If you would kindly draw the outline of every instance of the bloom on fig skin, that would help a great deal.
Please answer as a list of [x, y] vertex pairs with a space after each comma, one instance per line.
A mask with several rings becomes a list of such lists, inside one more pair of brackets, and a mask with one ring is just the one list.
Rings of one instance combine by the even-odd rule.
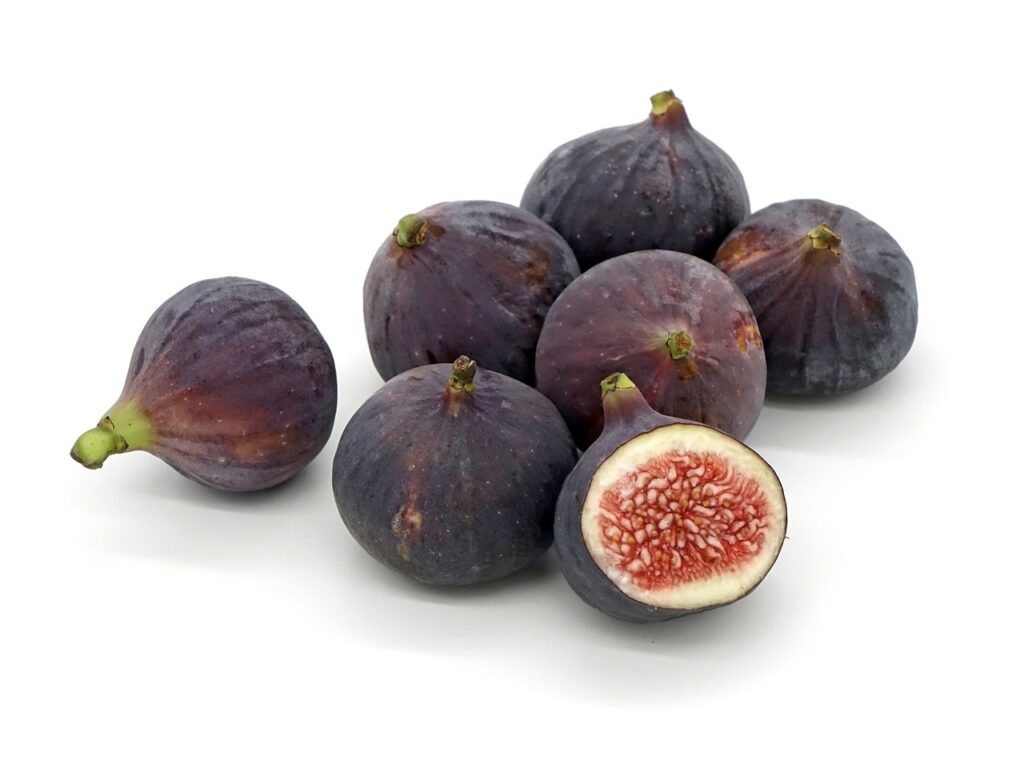
[[918, 305], [914, 272], [910, 260], [892, 237], [878, 225], [849, 208], [819, 200], [795, 200], [774, 204], [752, 215], [733, 232], [718, 251], [714, 263], [730, 277], [749, 300], [761, 331], [767, 360], [769, 392], [793, 395], [833, 395], [857, 390], [876, 382], [895, 368], [909, 352], [916, 334]]
[[596, 131], [556, 148], [534, 173], [523, 194], [521, 205], [553, 226], [570, 244], [583, 271], [620, 254], [653, 249], [681, 251], [710, 261], [720, 243], [750, 212], [746, 187], [737, 166], [726, 153], [692, 127], [681, 102], [672, 91], [662, 91], [651, 98], [651, 116], [639, 124]]
[[359, 544], [374, 558], [409, 577], [433, 585], [467, 585], [497, 579], [531, 565], [551, 546], [554, 508], [562, 482], [575, 463], [576, 452], [570, 435], [556, 408], [541, 393], [510, 377], [479, 368], [465, 355], [453, 363], [418, 367], [393, 377], [357, 411], [344, 430], [335, 457], [333, 479], [335, 497], [342, 520]]
[[289, 295], [265, 283], [234, 276], [197, 282], [180, 291], [161, 305], [143, 328], [135, 348], [122, 394], [96, 427], [84, 433], [73, 446], [71, 457], [88, 468], [98, 469], [110, 455], [136, 450], [152, 453], [184, 475], [212, 488], [230, 491], [253, 491], [273, 487], [293, 477], [321, 451], [332, 431], [337, 404], [337, 380], [332, 353], [311, 319]]

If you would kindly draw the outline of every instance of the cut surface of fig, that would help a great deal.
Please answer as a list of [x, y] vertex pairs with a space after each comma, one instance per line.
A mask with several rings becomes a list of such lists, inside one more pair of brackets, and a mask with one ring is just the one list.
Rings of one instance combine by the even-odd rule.
[[731, 603], [754, 590], [775, 563], [785, 537], [787, 518], [785, 496], [776, 474], [758, 454], [734, 438], [705, 425], [668, 417], [653, 410], [626, 375], [614, 373], [601, 384], [606, 427], [599, 438], [586, 452], [566, 480], [559, 498], [555, 522], [555, 538], [561, 566], [570, 585], [585, 601], [616, 619], [640, 622], [658, 621]]
[[586, 546], [597, 565], [622, 592], [641, 603], [664, 608], [694, 610], [729, 602], [748, 592], [760, 581], [776, 559], [784, 535], [784, 502], [776, 476], [759, 457], [740, 443], [700, 424], [678, 424], [661, 426], [622, 445], [596, 471], [582, 511], [582, 529]]

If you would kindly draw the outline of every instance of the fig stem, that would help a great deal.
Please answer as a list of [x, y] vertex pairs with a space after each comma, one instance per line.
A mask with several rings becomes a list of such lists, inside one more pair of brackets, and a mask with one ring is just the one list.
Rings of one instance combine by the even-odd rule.
[[666, 345], [673, 360], [678, 360], [683, 359], [689, 356], [694, 349], [695, 343], [692, 337], [686, 331], [679, 331], [669, 335], [666, 341]]
[[682, 107], [681, 102], [671, 89], [655, 93], [650, 99], [652, 106], [651, 114], [655, 116], [661, 116], [667, 113], [669, 109], [677, 106]]
[[665, 90], [658, 93], [651, 97], [651, 117], [663, 122], [667, 121], [672, 124], [678, 123], [688, 125], [688, 119], [681, 101], [672, 90]]
[[401, 218], [394, 230], [393, 234], [399, 246], [405, 248], [412, 248], [422, 244], [426, 238], [428, 221], [419, 214], [409, 214]]
[[820, 251], [827, 250], [836, 255], [839, 255], [842, 238], [838, 233], [826, 224], [822, 223], [810, 230], [807, 234], [807, 249], [814, 251]]
[[452, 370], [449, 382], [450, 389], [459, 392], [472, 393], [475, 389], [474, 379], [477, 371], [477, 363], [466, 356], [460, 356], [452, 365]]
[[601, 381], [601, 391], [602, 399], [609, 395], [622, 390], [636, 389], [636, 386], [626, 374], [619, 372], [610, 375]]
[[71, 449], [71, 457], [88, 469], [99, 469], [109, 456], [132, 450], [144, 449], [153, 443], [154, 433], [149, 420], [134, 402], [117, 405], [111, 409], [98, 425], [82, 434]]

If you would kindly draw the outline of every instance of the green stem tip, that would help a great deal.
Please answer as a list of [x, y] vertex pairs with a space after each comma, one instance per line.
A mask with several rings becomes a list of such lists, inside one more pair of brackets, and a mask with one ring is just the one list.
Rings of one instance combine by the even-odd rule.
[[695, 343], [692, 337], [686, 331], [679, 331], [669, 335], [666, 341], [666, 345], [673, 360], [678, 360], [683, 359], [689, 356], [694, 349]]
[[71, 449], [71, 457], [88, 469], [99, 469], [109, 456], [132, 450], [147, 448], [153, 441], [154, 434], [148, 418], [144, 414], [133, 402], [116, 406], [100, 421], [98, 425], [82, 434]]
[[423, 243], [426, 239], [428, 224], [427, 220], [419, 214], [409, 214], [401, 218], [394, 230], [393, 234], [399, 246], [405, 248], [413, 248]]
[[817, 251], [827, 250], [832, 252], [833, 254], [838, 255], [842, 238], [838, 233], [826, 224], [823, 223], [810, 230], [807, 234], [807, 245], [809, 249]]
[[636, 389], [636, 386], [626, 374], [618, 372], [610, 375], [601, 381], [601, 393], [602, 399], [613, 393], [625, 390]]
[[682, 103], [672, 90], [666, 90], [655, 94], [650, 99], [652, 107], [651, 112], [651, 116], [662, 116], [666, 114], [671, 110], [677, 109], [682, 110]]
[[452, 371], [449, 381], [449, 385], [452, 390], [468, 393], [472, 393], [475, 389], [474, 379], [477, 372], [477, 363], [468, 357], [463, 355], [456, 359], [452, 365]]

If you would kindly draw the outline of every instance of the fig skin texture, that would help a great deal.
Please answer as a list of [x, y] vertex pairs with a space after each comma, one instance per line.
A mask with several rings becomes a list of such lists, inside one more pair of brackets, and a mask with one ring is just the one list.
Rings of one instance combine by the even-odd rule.
[[533, 215], [514, 206], [486, 201], [445, 202], [402, 218], [393, 235], [384, 242], [372, 262], [364, 284], [364, 319], [371, 356], [379, 373], [386, 380], [403, 371], [426, 364], [451, 363], [462, 353], [473, 357], [481, 367], [533, 384], [534, 353], [543, 320], [554, 298], [580, 273], [571, 249], [556, 232]]
[[331, 351], [311, 319], [289, 295], [265, 283], [233, 276], [196, 282], [165, 301], [147, 322], [136, 344], [122, 395], [97, 426], [83, 435], [72, 450], [72, 457], [89, 468], [99, 468], [110, 454], [142, 449], [160, 458], [183, 475], [212, 488], [229, 491], [253, 491], [273, 487], [293, 477], [319, 453], [331, 434], [337, 406], [337, 379]]
[[537, 355], [537, 387], [557, 405], [580, 446], [587, 446], [600, 434], [603, 420], [600, 393], [593, 383], [618, 370], [627, 374], [646, 395], [655, 409], [670, 416], [702, 422], [742, 439], [751, 431], [763, 405], [766, 373], [765, 359], [756, 320], [744, 297], [721, 271], [694, 256], [668, 251], [644, 251], [616, 257], [583, 274], [558, 298], [549, 313], [539, 341]]
[[[607, 425], [600, 437], [583, 455], [565, 482], [558, 501], [555, 520], [555, 543], [560, 565], [569, 584], [585, 602], [617, 620], [642, 623], [661, 621], [726, 605], [746, 596], [757, 587], [774, 564], [784, 540], [787, 526], [786, 504], [781, 484], [771, 467], [749, 448], [733, 438], [708, 426], [659, 414], [650, 408], [640, 392], [626, 376], [616, 373], [601, 381]], [[772, 531], [763, 559], [747, 578], [724, 590], [696, 595], [690, 607], [675, 607], [649, 604], [628, 595], [598, 565], [588, 547], [583, 529], [584, 509], [596, 474], [609, 462], [622, 462], [622, 455], [635, 440], [651, 438], [665, 440], [665, 446], [691, 444], [720, 449], [743, 457], [750, 465], [757, 467], [764, 492], [773, 506], [776, 529]], [[674, 434], [658, 438], [670, 429]]]
[[832, 395], [857, 390], [875, 382], [894, 369], [910, 350], [916, 333], [918, 306], [914, 272], [910, 260], [892, 237], [878, 225], [849, 208], [819, 200], [793, 200], [772, 205], [753, 214], [736, 229], [723, 244], [714, 261], [744, 292], [756, 315], [763, 338], [768, 367], [768, 391], [796, 395]]
[[682, 251], [709, 261], [726, 235], [750, 213], [748, 194], [740, 170], [724, 151], [692, 128], [682, 104], [669, 90], [653, 96], [651, 115], [642, 123], [598, 131], [570, 141], [554, 150], [535, 172], [524, 192], [521, 205], [553, 226], [569, 243], [584, 271], [607, 259], [638, 250], [660, 249]]
[[356, 412], [342, 434], [334, 462], [333, 488], [341, 518], [359, 544], [375, 559], [412, 578], [431, 585], [465, 585], [498, 579], [536, 562], [551, 544], [554, 507], [564, 479], [576, 462], [576, 452], [569, 433], [556, 408], [536, 390], [509, 377], [478, 368], [464, 356], [454, 363], [419, 367], [392, 378]]

